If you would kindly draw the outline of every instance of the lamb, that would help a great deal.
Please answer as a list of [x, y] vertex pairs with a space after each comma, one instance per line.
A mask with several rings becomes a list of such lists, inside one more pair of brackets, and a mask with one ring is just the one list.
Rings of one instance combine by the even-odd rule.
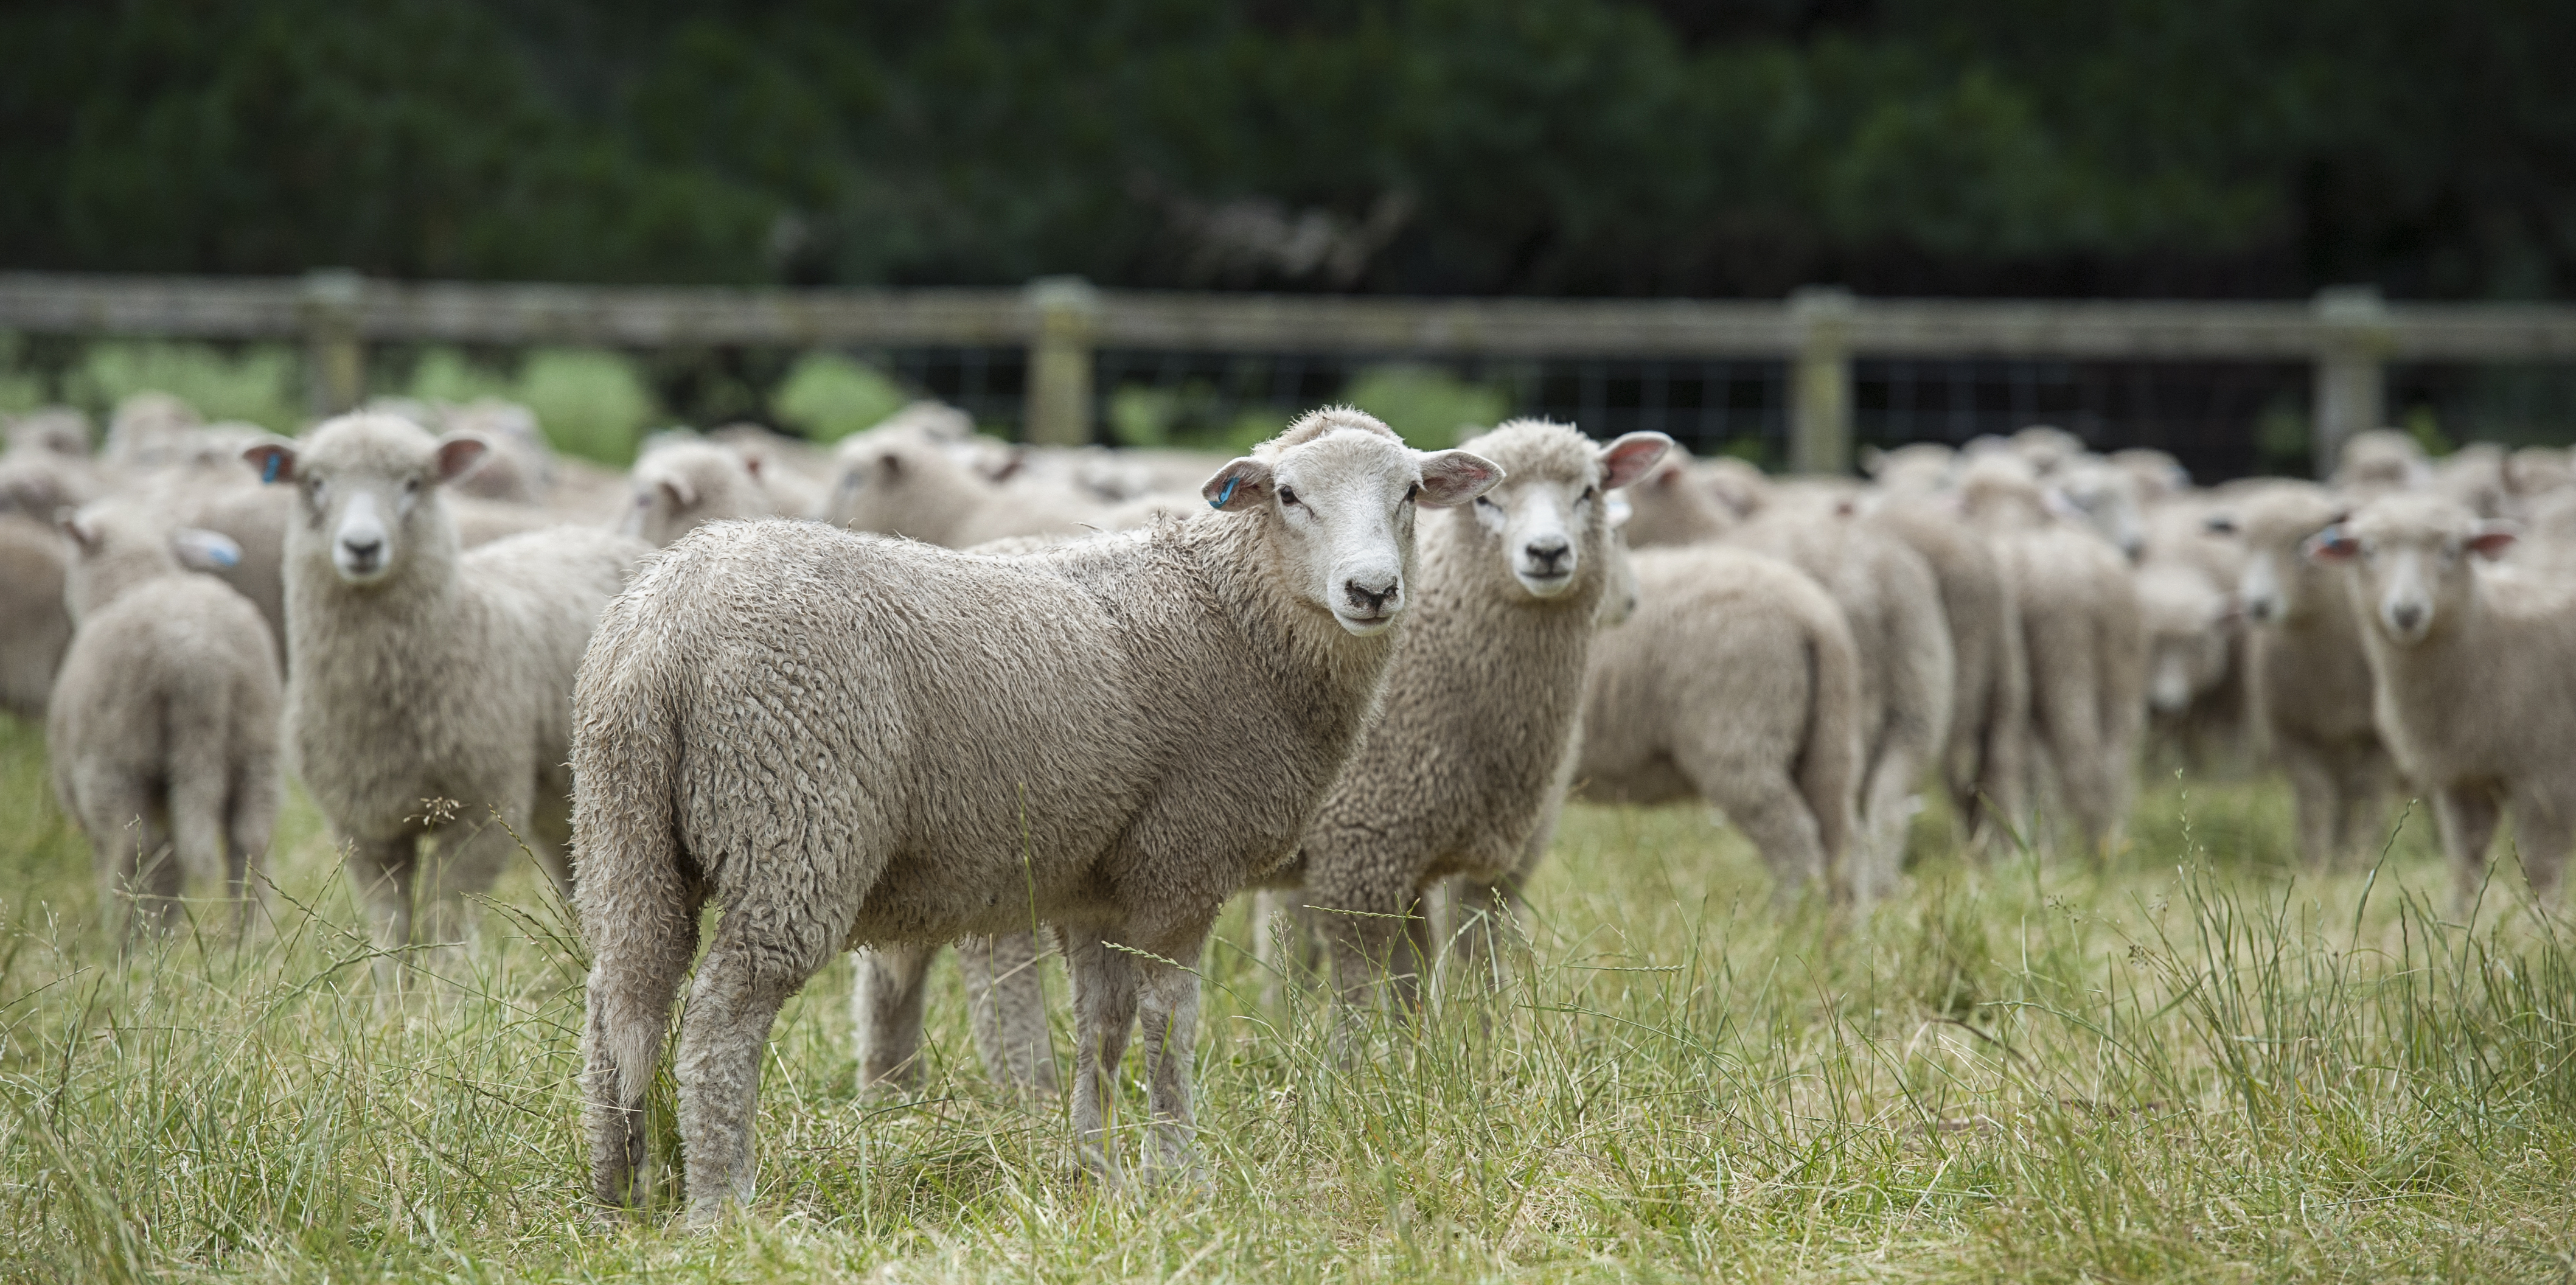
[[2150, 514], [2146, 552], [2137, 571], [2142, 617], [2149, 636], [2147, 689], [2150, 743], [2170, 750], [2186, 764], [2205, 765], [2248, 746], [2251, 729], [2246, 683], [2248, 639], [2235, 595], [2246, 564], [2243, 544], [2227, 533], [2233, 525], [2225, 503], [2196, 495], [2170, 500]]
[[[631, 536], [564, 526], [462, 551], [442, 487], [473, 467], [488, 448], [477, 435], [437, 436], [400, 417], [359, 413], [326, 421], [300, 441], [276, 439], [253, 445], [244, 456], [263, 476], [297, 491], [284, 549], [288, 671], [284, 717], [289, 758], [343, 845], [376, 941], [392, 951], [418, 939], [439, 949], [427, 959], [433, 971], [472, 930], [468, 895], [487, 890], [523, 842], [561, 886], [571, 790], [567, 772], [573, 675], [600, 611], [650, 549]], [[401, 975], [390, 954], [378, 966], [389, 989]]]
[[1216, 513], [1021, 557], [985, 557], [792, 522], [716, 523], [673, 545], [611, 606], [580, 672], [574, 752], [580, 922], [593, 954], [583, 1055], [595, 1194], [612, 1205], [633, 1198], [644, 1138], [642, 1106], [705, 900], [726, 907], [691, 989], [675, 1058], [690, 1218], [701, 1225], [751, 1197], [750, 1131], [761, 1053], [779, 1006], [840, 948], [863, 944], [908, 957], [955, 938], [1054, 923], [1072, 975], [1077, 1032], [1073, 1118], [1085, 1167], [1117, 1182], [1104, 1122], [1115, 1067], [1141, 1010], [1156, 1172], [1190, 1165], [1190, 1072], [1200, 948], [1225, 898], [1285, 860], [1360, 738], [1412, 596], [1414, 508], [1464, 504], [1501, 479], [1496, 466], [1462, 450], [1420, 454], [1364, 413], [1333, 408], [1305, 416], [1256, 456], [1230, 461], [1203, 489]]
[[1867, 523], [1902, 540], [1922, 558], [1933, 574], [1951, 639], [1954, 668], [1948, 743], [1941, 755], [1941, 776], [1953, 811], [1972, 845], [1989, 850], [2028, 827], [2029, 715], [2031, 677], [2016, 590], [1994, 546], [1960, 519], [1951, 504], [1928, 496], [1902, 493], [1878, 497], [1868, 510]]
[[73, 629], [65, 603], [65, 557], [60, 536], [50, 527], [14, 513], [0, 513], [0, 708], [23, 720], [43, 718]]
[[2440, 496], [2382, 497], [2308, 543], [2311, 558], [2340, 567], [2356, 612], [2371, 678], [2375, 722], [2401, 770], [2433, 799], [2443, 848], [2453, 868], [2455, 900], [2464, 909], [2474, 904], [2484, 876], [2487, 850], [2504, 811], [2512, 814], [2518, 850], [2535, 896], [2554, 898], [2576, 826], [2576, 722], [2566, 710], [2566, 675], [2576, 662], [2576, 591], [2558, 578], [2527, 577], [2479, 563], [2499, 556], [2514, 539], [2513, 531]]
[[2055, 495], [2074, 511], [2069, 515], [2089, 526], [2133, 563], [2143, 558], [2148, 536], [2143, 489], [2133, 474], [2098, 457], [2080, 456], [2062, 460], [2048, 476]]
[[2129, 565], [2117, 551], [2084, 527], [2056, 517], [2028, 464], [2003, 451], [1980, 455], [1962, 474], [1958, 499], [1963, 513], [1993, 540], [2017, 598], [2031, 677], [2031, 719], [2036, 755], [2053, 767], [2065, 811], [2086, 845], [2097, 852], [2109, 844], [2126, 809], [2133, 757], [2144, 716], [2144, 633]]
[[2346, 514], [2346, 503], [2321, 486], [2278, 481], [2247, 493], [2212, 520], [2221, 529], [2234, 532], [2245, 548], [2244, 572], [2238, 587], [2238, 603], [2252, 627], [2246, 660], [2249, 701], [2258, 743], [2282, 767], [2293, 789], [2298, 851], [2310, 869], [2326, 870], [2350, 856], [2374, 833], [2385, 794], [2394, 785], [2395, 767], [2372, 720], [2372, 682], [2348, 588], [2340, 576], [2302, 556], [2302, 543]]
[[48, 707], [47, 738], [57, 796], [90, 840], [106, 896], [134, 899], [128, 930], [168, 927], [177, 915], [183, 875], [224, 884], [245, 924], [256, 898], [249, 879], [264, 860], [282, 798], [278, 762], [279, 661], [274, 640], [251, 603], [223, 584], [182, 565], [216, 565], [233, 555], [228, 541], [207, 531], [174, 530], [137, 508], [109, 503], [65, 513], [59, 523], [70, 554], [65, 601], [78, 624]]
[[729, 447], [684, 439], [656, 449], [638, 461], [632, 472], [633, 503], [621, 529], [663, 548], [698, 526], [716, 520], [778, 516], [805, 516], [803, 509], [773, 490], [756, 459]]
[[1855, 811], [1863, 765], [1863, 712], [1859, 650], [1838, 606], [1810, 577], [1774, 557], [1721, 545], [1639, 550], [1629, 556], [1640, 600], [1628, 622], [1603, 632], [1593, 647], [1574, 779], [1589, 796], [1644, 804], [1697, 796], [1718, 808], [1756, 845], [1784, 897], [1831, 877], [1857, 826]]
[[[1494, 461], [1509, 478], [1450, 518], [1432, 520], [1421, 534], [1418, 608], [1389, 664], [1382, 707], [1300, 845], [1294, 871], [1328, 946], [1335, 990], [1346, 1002], [1365, 999], [1383, 977], [1408, 1004], [1432, 958], [1421, 905], [1424, 894], [1453, 874], [1492, 884], [1516, 872], [1577, 731], [1587, 663], [1607, 576], [1607, 491], [1631, 484], [1662, 458], [1672, 442], [1661, 433], [1632, 433], [1597, 447], [1569, 425], [1515, 419], [1461, 443], [1461, 448]], [[1409, 933], [1411, 950], [1399, 953], [1398, 938]]]
[[2369, 496], [2424, 488], [2432, 482], [2432, 470], [2419, 443], [2411, 436], [2398, 430], [2383, 428], [2359, 432], [2344, 443], [2329, 483], [2339, 492], [2354, 496]]
[[906, 536], [930, 544], [957, 549], [1015, 535], [1072, 533], [1101, 520], [1100, 511], [1058, 495], [1005, 490], [974, 476], [933, 439], [920, 432], [902, 428], [878, 428], [847, 438], [836, 451], [837, 480], [822, 510], [823, 520], [854, 531]]

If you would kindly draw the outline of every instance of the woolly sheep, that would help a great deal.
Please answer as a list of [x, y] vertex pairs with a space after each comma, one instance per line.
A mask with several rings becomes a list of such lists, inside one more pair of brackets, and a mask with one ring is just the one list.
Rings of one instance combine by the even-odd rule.
[[2070, 516], [2090, 527], [2134, 563], [2145, 554], [2148, 534], [2143, 489], [2133, 474], [2098, 457], [2080, 456], [2062, 460], [2048, 477], [2053, 493], [2072, 509]]
[[2195, 495], [2171, 499], [2149, 515], [2146, 551], [2137, 570], [2142, 618], [2149, 636], [2147, 689], [2150, 743], [2190, 765], [2208, 767], [2249, 747], [2251, 728], [2245, 677], [2248, 640], [2235, 595], [2243, 575], [2245, 552], [2220, 501]]
[[40, 407], [16, 416], [0, 416], [0, 424], [6, 424], [5, 441], [8, 452], [46, 453], [69, 459], [87, 461], [92, 453], [89, 419], [85, 413], [70, 406], [53, 405]]
[[26, 721], [44, 717], [59, 668], [73, 631], [64, 598], [65, 557], [60, 537], [52, 527], [14, 513], [0, 513], [0, 709]]
[[47, 738], [56, 795], [90, 840], [105, 894], [137, 901], [128, 928], [167, 927], [177, 911], [183, 876], [224, 885], [245, 923], [255, 896], [249, 880], [267, 853], [282, 794], [278, 765], [279, 663], [274, 639], [252, 605], [229, 588], [182, 565], [220, 563], [234, 553], [220, 535], [172, 528], [136, 508], [110, 503], [65, 513], [59, 524], [70, 556], [65, 599], [77, 625], [48, 709]]
[[2432, 473], [2420, 444], [2411, 435], [2395, 429], [2384, 428], [2360, 431], [2344, 443], [2329, 483], [2336, 491], [2356, 496], [2368, 496], [2422, 488], [2430, 484]]
[[[357, 414], [325, 422], [300, 441], [271, 440], [251, 447], [245, 457], [273, 482], [294, 488], [296, 507], [284, 543], [288, 673], [284, 720], [290, 761], [350, 854], [349, 867], [378, 943], [396, 949], [416, 940], [446, 949], [465, 940], [473, 927], [467, 895], [486, 891], [522, 842], [561, 885], [570, 793], [567, 771], [573, 675], [599, 613], [650, 549], [635, 539], [598, 530], [559, 527], [462, 551], [442, 487], [474, 466], [487, 448], [479, 436], [437, 436], [398, 416]], [[400, 979], [389, 955], [379, 974], [388, 985]]]
[[2571, 841], [2576, 841], [2576, 721], [2566, 705], [2567, 675], [2576, 664], [2576, 590], [2562, 580], [2528, 577], [2481, 564], [2512, 543], [2514, 532], [2442, 497], [2399, 495], [2379, 498], [2308, 544], [2312, 558], [2343, 567], [2372, 678], [2374, 719], [2397, 763], [2409, 779], [2432, 796], [2444, 850], [2453, 868], [2456, 902], [2472, 905], [2484, 876], [2487, 850], [2503, 813], [2512, 815], [2519, 854], [2535, 895], [2554, 897]]
[[1014, 535], [1070, 533], [1100, 521], [1101, 511], [1059, 495], [1005, 490], [981, 479], [956, 462], [936, 440], [916, 431], [876, 429], [848, 438], [835, 450], [836, 480], [822, 511], [824, 521], [858, 532], [906, 536], [930, 544], [960, 548]]
[[2099, 850], [2110, 842], [2125, 812], [2136, 745], [2144, 720], [2145, 639], [2130, 567], [2120, 553], [2085, 527], [2057, 518], [2030, 466], [2009, 453], [1986, 453], [1965, 467], [1958, 491], [1962, 512], [1992, 539], [2015, 590], [2030, 673], [2034, 761], [2053, 769], [2065, 812], [2088, 848]]
[[1718, 808], [1757, 847], [1784, 897], [1832, 877], [1854, 831], [1863, 749], [1860, 659], [1839, 607], [1811, 578], [1783, 561], [1735, 547], [1702, 545], [1635, 551], [1629, 559], [1640, 590], [1637, 611], [1625, 624], [1603, 631], [1593, 647], [1574, 779], [1587, 796], [1642, 804], [1697, 797]]
[[1114, 1182], [1119, 1171], [1103, 1127], [1116, 1064], [1141, 1012], [1156, 1171], [1188, 1168], [1198, 955], [1223, 900], [1285, 859], [1359, 738], [1412, 596], [1414, 504], [1463, 504], [1500, 479], [1493, 464], [1461, 451], [1419, 454], [1359, 411], [1310, 413], [1256, 456], [1231, 461], [1203, 490], [1218, 513], [1021, 557], [986, 557], [786, 521], [704, 527], [664, 552], [610, 608], [580, 676], [576, 738], [578, 909], [594, 962], [588, 989], [585, 1085], [596, 1195], [612, 1205], [629, 1199], [644, 1141], [642, 1106], [707, 899], [725, 907], [686, 1004], [676, 1062], [690, 1217], [701, 1224], [751, 1197], [750, 1133], [762, 1047], [781, 1003], [845, 946], [912, 947], [1054, 923], [1069, 965], [1077, 1031], [1073, 1120], [1084, 1165]]
[[2302, 556], [2302, 543], [2343, 516], [2347, 504], [2322, 486], [2285, 480], [2246, 492], [2215, 519], [2242, 542], [2246, 557], [2237, 600], [2251, 627], [2246, 662], [2249, 701], [2258, 742], [2288, 777], [2293, 791], [2299, 855], [2313, 869], [2325, 869], [2355, 854], [2371, 835], [2396, 773], [2372, 716], [2372, 681], [2344, 578]]
[[[1461, 448], [1499, 464], [1508, 478], [1459, 513], [1431, 519], [1421, 533], [1416, 612], [1390, 660], [1379, 712], [1300, 844], [1295, 868], [1328, 948], [1335, 989], [1345, 1000], [1363, 999], [1384, 976], [1408, 1002], [1431, 959], [1418, 902], [1436, 883], [1454, 874], [1492, 883], [1515, 871], [1579, 726], [1587, 663], [1607, 576], [1607, 491], [1630, 484], [1661, 459], [1672, 443], [1661, 433], [1632, 433], [1597, 447], [1569, 425], [1517, 419], [1461, 442]], [[1413, 949], [1400, 959], [1396, 942], [1411, 929]]]
[[632, 504], [621, 529], [658, 547], [665, 547], [696, 527], [712, 521], [773, 516], [805, 516], [803, 509], [768, 486], [761, 467], [736, 449], [707, 442], [683, 440], [662, 447], [640, 458], [631, 473]]
[[1955, 816], [1972, 845], [1992, 849], [2027, 827], [2030, 675], [2018, 596], [1993, 545], [1965, 523], [1948, 502], [1928, 496], [1901, 493], [1878, 498], [1866, 521], [1905, 542], [1924, 560], [1934, 577], [1952, 643], [1953, 680], [1948, 742], [1941, 755], [1941, 776]]

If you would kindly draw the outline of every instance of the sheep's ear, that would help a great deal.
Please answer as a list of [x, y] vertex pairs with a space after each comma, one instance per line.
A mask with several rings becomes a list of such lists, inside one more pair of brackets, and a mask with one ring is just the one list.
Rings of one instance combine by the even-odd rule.
[[1214, 509], [1233, 512], [1247, 511], [1265, 502], [1275, 488], [1273, 474], [1269, 465], [1251, 457], [1239, 457], [1228, 462], [1202, 486], [1201, 494]]
[[2359, 552], [2359, 542], [2344, 531], [2339, 524], [2325, 528], [2307, 539], [2302, 546], [2305, 554], [2312, 562], [2327, 563], [2348, 561]]
[[1504, 470], [1490, 460], [1462, 450], [1453, 449], [1426, 454], [1420, 458], [1422, 482], [1418, 503], [1432, 507], [1449, 507], [1466, 503], [1484, 494], [1505, 478]]
[[2232, 536], [2239, 534], [2239, 527], [2233, 515], [2221, 513], [2207, 515], [2202, 522], [2204, 533], [2213, 535]]
[[82, 518], [78, 510], [69, 506], [64, 506], [56, 509], [55, 524], [59, 530], [85, 552], [95, 549], [100, 536], [93, 523]]
[[1673, 440], [1661, 432], [1642, 431], [1625, 434], [1600, 449], [1599, 456], [1604, 475], [1601, 486], [1613, 490], [1631, 485], [1663, 459], [1674, 445]]
[[296, 479], [297, 450], [292, 443], [284, 439], [269, 439], [253, 443], [242, 451], [242, 458], [252, 468], [258, 472], [263, 483], [291, 482]]
[[488, 440], [478, 433], [458, 431], [442, 435], [438, 441], [435, 454], [435, 476], [439, 483], [450, 483], [469, 473], [484, 460], [491, 448]]
[[171, 542], [173, 551], [183, 565], [198, 571], [216, 571], [230, 569], [240, 564], [242, 554], [239, 545], [231, 538], [218, 532], [199, 528], [180, 528], [172, 533]]
[[739, 456], [746, 471], [756, 482], [762, 480], [766, 459], [765, 455], [757, 451], [745, 450], [739, 452]]
[[2500, 521], [2489, 521], [2482, 524], [2479, 530], [2466, 541], [2466, 547], [2489, 560], [2500, 558], [2519, 537], [2519, 529], [2514, 524]]
[[686, 508], [695, 504], [697, 499], [695, 488], [684, 478], [674, 477], [665, 477], [658, 480], [659, 487], [670, 496], [675, 507]]

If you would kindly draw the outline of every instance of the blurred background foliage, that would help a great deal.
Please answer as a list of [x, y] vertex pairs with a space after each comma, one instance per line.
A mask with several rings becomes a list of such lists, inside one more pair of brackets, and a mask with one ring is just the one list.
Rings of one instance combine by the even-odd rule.
[[[884, 3], [537, 0], [19, 0], [1, 11], [0, 248], [17, 269], [278, 273], [327, 263], [407, 277], [824, 284], [1009, 283], [1061, 271], [1116, 285], [1455, 293], [1774, 295], [1821, 280], [1876, 294], [2298, 296], [2330, 282], [2376, 281], [2396, 297], [2552, 297], [2576, 282], [2576, 7], [2542, 0], [1657, 0], [1314, 0]], [[772, 387], [785, 370], [685, 376]], [[691, 405], [724, 405], [728, 391], [682, 389]]]

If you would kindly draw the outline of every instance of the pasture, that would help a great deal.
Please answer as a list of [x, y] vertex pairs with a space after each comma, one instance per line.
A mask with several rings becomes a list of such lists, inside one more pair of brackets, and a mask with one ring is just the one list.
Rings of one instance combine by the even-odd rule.
[[[583, 961], [566, 915], [531, 868], [512, 874], [487, 910], [474, 974], [448, 994], [383, 1005], [369, 990], [369, 947], [317, 813], [294, 793], [273, 854], [267, 921], [238, 941], [203, 907], [198, 928], [123, 956], [104, 924], [84, 845], [51, 803], [38, 731], [7, 722], [0, 751], [0, 1275], [25, 1280], [1514, 1279], [2566, 1279], [2576, 1267], [2576, 952], [2564, 917], [2534, 910], [2501, 872], [2473, 917], [2456, 916], [2421, 806], [2393, 825], [2380, 862], [2318, 879], [2293, 869], [2286, 794], [2276, 783], [2153, 782], [2108, 864], [1957, 860], [1938, 810], [1918, 818], [1907, 884], [1863, 923], [1772, 903], [1758, 860], [1701, 809], [1572, 808], [1532, 893], [1531, 944], [1491, 993], [1455, 983], [1419, 1025], [1379, 1025], [1337, 1059], [1317, 996], [1268, 1001], [1238, 905], [1210, 950], [1200, 1060], [1203, 1184], [1112, 1196], [1077, 1178], [1064, 1107], [1001, 1096], [975, 1063], [953, 968], [934, 973], [930, 1072], [918, 1101], [857, 1098], [844, 960], [789, 1005], [764, 1068], [757, 1210], [701, 1237], [603, 1219], [587, 1210], [575, 1082]], [[655, 1101], [658, 1150], [670, 1154], [668, 1071]], [[1061, 973], [1049, 974], [1060, 1058], [1068, 1059]], [[1142, 1091], [1127, 1086], [1121, 1123], [1141, 1125]]]

